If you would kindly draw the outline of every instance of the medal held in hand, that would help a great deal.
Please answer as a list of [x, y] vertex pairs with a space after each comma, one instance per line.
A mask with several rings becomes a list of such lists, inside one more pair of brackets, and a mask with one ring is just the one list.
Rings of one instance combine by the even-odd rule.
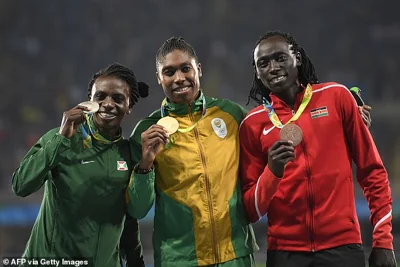
[[291, 141], [293, 142], [293, 146], [297, 146], [302, 140], [303, 135], [302, 131], [300, 127], [294, 124], [287, 124], [281, 129], [280, 133], [280, 137], [282, 140]]
[[293, 142], [293, 146], [297, 145], [301, 142], [303, 137], [303, 133], [300, 127], [296, 125], [291, 123], [297, 120], [303, 112], [306, 107], [310, 101], [312, 96], [312, 88], [310, 84], [308, 84], [305, 91], [302, 101], [297, 111], [291, 119], [284, 125], [283, 125], [272, 106], [264, 97], [263, 101], [264, 109], [273, 125], [278, 128], [281, 129], [280, 134], [280, 139]]
[[169, 116], [165, 116], [167, 117], [164, 117], [159, 120], [158, 119], [157, 125], [163, 126], [166, 130], [169, 136], [173, 134], [177, 131], [179, 127], [179, 122], [174, 118]]
[[85, 101], [79, 104], [79, 106], [87, 107], [90, 110], [84, 111], [82, 112], [86, 114], [91, 114], [97, 112], [99, 109], [99, 104], [97, 102], [89, 101]]
[[165, 149], [169, 149], [174, 142], [173, 134], [178, 131], [179, 127], [179, 123], [175, 118], [168, 116], [166, 116], [157, 121], [157, 125], [163, 126], [166, 130], [169, 137], [168, 138], [168, 142], [165, 146]]

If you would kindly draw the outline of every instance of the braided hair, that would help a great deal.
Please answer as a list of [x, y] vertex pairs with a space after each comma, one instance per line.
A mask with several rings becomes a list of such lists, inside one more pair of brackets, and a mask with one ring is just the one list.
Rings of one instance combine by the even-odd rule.
[[198, 61], [199, 62], [196, 54], [192, 46], [183, 39], [185, 38], [179, 37], [171, 37], [163, 43], [156, 53], [156, 67], [158, 70], [158, 66], [162, 63], [162, 61], [166, 55], [175, 50], [179, 50], [185, 52], [191, 57], [195, 59], [197, 65]]
[[130, 110], [133, 106], [133, 105], [137, 103], [139, 98], [146, 98], [149, 94], [149, 85], [143, 82], [138, 82], [134, 73], [132, 70], [118, 63], [114, 63], [106, 68], [99, 71], [94, 75], [89, 83], [88, 88], [88, 97], [90, 100], [91, 96], [92, 88], [97, 79], [101, 77], [113, 76], [123, 80], [127, 83], [130, 89], [129, 98], [130, 98], [129, 105]]
[[[318, 78], [316, 74], [314, 66], [303, 48], [299, 46], [294, 37], [288, 33], [283, 32], [279, 31], [271, 31], [260, 37], [256, 44], [256, 48], [262, 41], [271, 37], [278, 36], [284, 38], [291, 48], [295, 55], [300, 52], [301, 58], [301, 64], [298, 68], [298, 79], [301, 85], [313, 84], [318, 83]], [[252, 87], [249, 94], [247, 103], [248, 105], [251, 99], [258, 103], [258, 104], [262, 104], [263, 97], [270, 101], [269, 93], [270, 95], [271, 90], [264, 85], [260, 79], [258, 79], [257, 74], [254, 58], [254, 49], [253, 51], [252, 58], [253, 58], [252, 62], [254, 69], [254, 74]]]

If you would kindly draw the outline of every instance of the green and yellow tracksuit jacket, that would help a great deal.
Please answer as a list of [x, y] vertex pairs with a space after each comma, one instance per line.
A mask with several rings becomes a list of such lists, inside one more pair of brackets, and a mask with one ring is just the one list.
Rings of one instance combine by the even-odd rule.
[[[119, 256], [120, 237], [124, 226], [126, 210], [125, 194], [129, 181], [132, 164], [128, 140], [121, 140], [113, 144], [104, 144], [92, 139], [93, 147], [84, 150], [82, 132], [80, 128], [72, 138], [68, 139], [58, 134], [59, 129], [57, 128], [46, 133], [29, 151], [13, 174], [12, 185], [13, 191], [18, 195], [24, 197], [29, 195], [44, 186], [44, 194], [39, 213], [34, 225], [24, 253], [24, 257], [58, 259], [63, 258], [69, 260], [86, 258], [89, 264], [84, 266], [107, 267], [121, 267]], [[137, 220], [128, 220], [129, 224], [125, 230], [125, 235], [131, 235], [121, 241], [125, 254], [129, 258], [135, 257], [137, 266], [144, 266], [143, 259], [141, 253], [142, 249], [140, 241]]]
[[[147, 174], [137, 174], [133, 172], [127, 192], [128, 210], [132, 216], [139, 219], [144, 217], [151, 208], [155, 197], [155, 211], [153, 241], [155, 266], [202, 266], [224, 262], [251, 254], [258, 249], [251, 226], [245, 218], [238, 175], [240, 147], [238, 133], [239, 124], [246, 115], [246, 110], [231, 101], [201, 96], [199, 99], [190, 105], [166, 103], [166, 114], [177, 119], [181, 128], [186, 128], [198, 121], [197, 127], [187, 133], [177, 132], [171, 136], [171, 146], [161, 151], [156, 157], [154, 171]], [[134, 129], [130, 139], [135, 162], [139, 162], [141, 153], [141, 134], [161, 118], [161, 113], [158, 109], [148, 117], [140, 121]], [[200, 120], [204, 99], [206, 103], [206, 112], [204, 117]]]

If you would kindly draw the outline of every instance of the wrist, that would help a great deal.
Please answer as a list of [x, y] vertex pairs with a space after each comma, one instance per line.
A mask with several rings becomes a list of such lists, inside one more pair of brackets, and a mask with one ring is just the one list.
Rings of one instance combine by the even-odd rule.
[[271, 168], [268, 164], [268, 167], [271, 173], [277, 177], [278, 178], [282, 178], [284, 174], [284, 170], [277, 170], [273, 168]]
[[137, 164], [136, 164], [134, 168], [134, 172], [138, 174], [146, 174], [150, 173], [153, 169], [153, 165], [152, 164], [148, 165], [150, 164], [143, 164], [139, 163]]
[[151, 169], [153, 165], [153, 162], [149, 162], [145, 160], [141, 160], [137, 165], [140, 169]]

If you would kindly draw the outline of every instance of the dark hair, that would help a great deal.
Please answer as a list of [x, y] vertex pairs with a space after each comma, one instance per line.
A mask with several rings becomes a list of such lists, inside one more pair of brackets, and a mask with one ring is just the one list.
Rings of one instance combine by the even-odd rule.
[[88, 94], [89, 100], [91, 97], [92, 88], [96, 80], [100, 77], [110, 76], [114, 76], [125, 81], [130, 88], [130, 93], [129, 95], [130, 99], [129, 108], [132, 108], [134, 104], [138, 102], [139, 97], [144, 98], [149, 95], [149, 85], [143, 82], [138, 82], [133, 71], [127, 67], [124, 66], [118, 63], [114, 63], [106, 68], [99, 71], [94, 75], [89, 83], [88, 88]]
[[164, 42], [158, 50], [156, 56], [156, 69], [162, 62], [162, 61], [167, 54], [175, 50], [180, 50], [187, 53], [189, 56], [194, 58], [197, 64], [198, 62], [198, 58], [192, 46], [183, 39], [185, 38], [179, 37], [172, 37], [170, 38]]
[[[308, 83], [313, 84], [318, 83], [318, 78], [316, 74], [314, 66], [303, 48], [299, 46], [294, 37], [288, 33], [283, 32], [279, 31], [271, 31], [260, 37], [256, 44], [256, 48], [262, 41], [271, 37], [278, 36], [284, 38], [290, 46], [296, 56], [298, 52], [301, 56], [301, 64], [298, 68], [298, 78], [300, 83], [305, 87]], [[253, 58], [252, 62], [254, 69], [254, 75], [252, 87], [249, 94], [247, 105], [250, 101], [252, 99], [259, 104], [261, 104], [264, 97], [268, 100], [270, 100], [269, 94], [271, 93], [270, 89], [265, 86], [260, 79], [257, 78], [256, 68], [254, 58], [254, 49], [253, 51], [252, 58]]]

